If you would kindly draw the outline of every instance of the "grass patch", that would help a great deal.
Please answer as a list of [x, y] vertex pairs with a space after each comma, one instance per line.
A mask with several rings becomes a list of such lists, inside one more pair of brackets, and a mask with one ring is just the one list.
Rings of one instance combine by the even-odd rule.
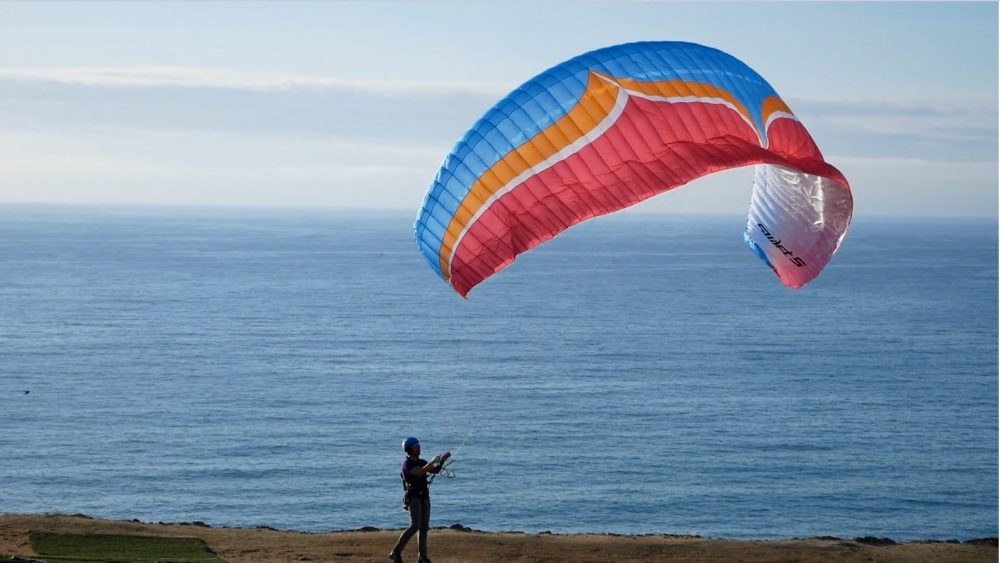
[[43, 560], [64, 563], [106, 563], [117, 562], [140, 563], [223, 563], [200, 538], [189, 538], [129, 535], [89, 534], [67, 534], [40, 532], [29, 532], [29, 541], [38, 558]]

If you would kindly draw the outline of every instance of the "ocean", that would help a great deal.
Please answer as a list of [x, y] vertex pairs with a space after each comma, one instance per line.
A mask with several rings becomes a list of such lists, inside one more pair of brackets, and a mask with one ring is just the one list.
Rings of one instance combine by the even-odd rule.
[[363, 212], [113, 208], [4, 205], [0, 215], [0, 513], [83, 513], [97, 517], [318, 531], [406, 526], [398, 471], [403, 437], [418, 436], [426, 457], [447, 449], [454, 452], [453, 476], [432, 482], [433, 523], [494, 531], [698, 534], [706, 537], [759, 538], [878, 535], [900, 540], [996, 537], [998, 518], [998, 221], [856, 217], [839, 253], [817, 280], [798, 291], [787, 290], [742, 243], [744, 218], [623, 214], [586, 222], [527, 254], [461, 299], [428, 268], [412, 241], [412, 215]]

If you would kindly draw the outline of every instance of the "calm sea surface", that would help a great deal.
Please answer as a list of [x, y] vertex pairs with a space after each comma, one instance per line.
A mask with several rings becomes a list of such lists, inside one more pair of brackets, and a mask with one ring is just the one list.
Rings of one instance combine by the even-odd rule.
[[430, 271], [414, 247], [410, 215], [2, 206], [0, 221], [0, 512], [60, 512], [149, 521], [203, 521], [216, 526], [268, 526], [312, 531], [405, 525], [398, 471], [401, 438], [416, 434], [428, 455], [451, 448], [457, 477], [433, 482], [433, 524], [535, 532], [689, 533], [732, 538], [881, 535], [899, 539], [964, 539], [998, 535], [998, 257], [996, 221], [856, 219], [842, 249], [818, 280], [797, 292], [784, 289], [742, 243], [743, 218], [617, 216], [589, 222], [538, 248], [461, 299]]

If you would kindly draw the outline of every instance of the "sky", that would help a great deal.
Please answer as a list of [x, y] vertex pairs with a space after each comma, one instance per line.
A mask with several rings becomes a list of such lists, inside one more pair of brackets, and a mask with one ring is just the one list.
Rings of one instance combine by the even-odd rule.
[[[468, 128], [503, 96], [543, 70], [588, 50], [639, 40], [687, 40], [725, 50], [758, 71], [781, 95], [811, 133], [825, 155], [851, 181], [857, 216], [998, 217], [998, 4], [994, 2], [951, 3], [667, 2], [510, 2], [0, 2], [0, 203], [42, 203], [374, 209], [416, 211], [443, 158]], [[754, 173], [745, 168], [718, 173], [638, 205], [638, 213], [746, 213]]]

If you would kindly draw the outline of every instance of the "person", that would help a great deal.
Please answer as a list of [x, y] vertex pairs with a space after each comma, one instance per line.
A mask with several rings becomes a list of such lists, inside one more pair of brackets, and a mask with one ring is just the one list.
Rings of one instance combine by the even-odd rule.
[[408, 437], [401, 443], [406, 456], [400, 467], [400, 473], [405, 491], [403, 507], [409, 511], [410, 525], [399, 537], [389, 556], [393, 563], [402, 563], [402, 552], [413, 534], [418, 533], [418, 563], [431, 563], [427, 553], [427, 536], [429, 528], [431, 506], [430, 502], [428, 476], [439, 473], [450, 456], [450, 452], [436, 456], [429, 462], [420, 458], [420, 444], [416, 437]]

